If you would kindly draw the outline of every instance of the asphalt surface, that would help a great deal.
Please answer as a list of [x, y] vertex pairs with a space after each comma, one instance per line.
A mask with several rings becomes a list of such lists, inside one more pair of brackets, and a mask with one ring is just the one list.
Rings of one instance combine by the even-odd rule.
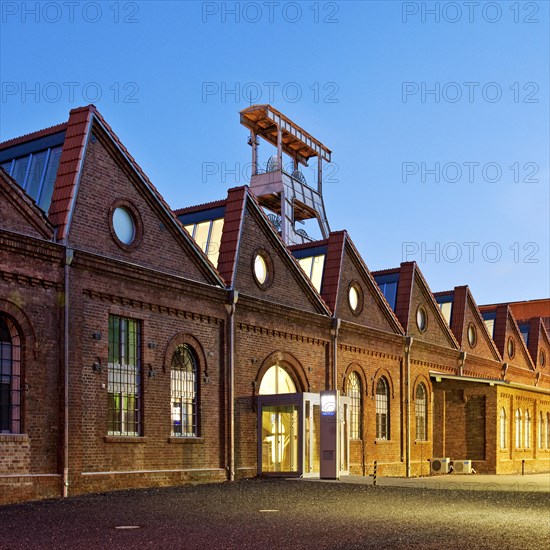
[[290, 480], [254, 480], [241, 482], [126, 491], [89, 495], [62, 500], [43, 501], [0, 507], [0, 549], [156, 548], [169, 549], [285, 549], [289, 548], [334, 549], [387, 548], [449, 549], [461, 548], [516, 549], [550, 549], [550, 493], [537, 490], [474, 490], [373, 485], [363, 483], [313, 482]]

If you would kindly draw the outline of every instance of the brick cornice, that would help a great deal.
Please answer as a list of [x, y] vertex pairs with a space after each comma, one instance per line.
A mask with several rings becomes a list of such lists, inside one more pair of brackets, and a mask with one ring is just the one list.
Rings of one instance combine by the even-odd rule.
[[290, 340], [298, 341], [303, 343], [307, 343], [324, 346], [328, 345], [329, 341], [324, 339], [311, 337], [303, 334], [298, 334], [294, 332], [269, 328], [241, 322], [237, 322], [237, 327], [242, 331], [252, 332], [269, 336]]
[[224, 320], [223, 318], [167, 306], [151, 302], [128, 298], [108, 293], [99, 292], [89, 289], [84, 289], [82, 293], [91, 299], [97, 300], [124, 307], [128, 307], [166, 314], [204, 322], [218, 324]]
[[10, 251], [22, 254], [29, 257], [51, 260], [55, 262], [61, 262], [63, 255], [63, 246], [50, 241], [42, 240], [6, 230], [0, 228], [0, 249], [4, 249]]

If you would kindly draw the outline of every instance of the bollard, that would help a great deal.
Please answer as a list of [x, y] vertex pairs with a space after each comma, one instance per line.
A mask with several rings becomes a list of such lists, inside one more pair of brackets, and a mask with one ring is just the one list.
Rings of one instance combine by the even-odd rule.
[[376, 486], [377, 476], [377, 461], [375, 461], [374, 464], [373, 482], [373, 486]]

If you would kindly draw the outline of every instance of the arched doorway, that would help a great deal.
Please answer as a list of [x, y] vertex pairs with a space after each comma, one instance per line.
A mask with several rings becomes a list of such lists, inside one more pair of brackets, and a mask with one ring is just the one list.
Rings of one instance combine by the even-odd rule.
[[296, 385], [289, 371], [281, 365], [275, 364], [267, 369], [261, 380], [258, 395], [263, 396], [270, 396], [263, 399], [260, 409], [260, 416], [261, 428], [259, 436], [261, 443], [261, 474], [298, 472], [299, 426], [299, 413], [297, 405], [288, 401], [288, 395], [298, 396]]

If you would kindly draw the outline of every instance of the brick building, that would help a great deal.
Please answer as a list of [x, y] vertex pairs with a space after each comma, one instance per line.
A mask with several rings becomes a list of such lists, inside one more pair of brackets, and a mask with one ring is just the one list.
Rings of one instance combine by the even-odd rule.
[[[253, 106], [241, 112], [241, 123], [250, 130], [254, 170], [249, 187], [230, 188], [222, 200], [172, 211], [94, 106], [71, 110], [68, 121], [0, 144], [0, 503], [120, 488], [174, 485], [192, 481], [219, 481], [257, 475], [319, 475], [320, 391], [339, 389], [339, 472], [369, 475], [376, 460], [381, 475], [428, 475], [432, 458], [449, 457], [457, 466], [470, 459], [476, 471], [494, 473], [550, 471], [550, 340], [540, 316], [516, 319], [508, 303], [479, 309], [467, 286], [433, 294], [416, 263], [406, 262], [397, 268], [371, 273], [346, 231], [330, 231], [322, 196], [322, 161], [330, 161], [330, 150], [271, 106]], [[297, 168], [313, 157], [319, 160], [317, 186], [309, 186]], [[257, 156], [259, 137], [274, 145], [277, 151], [261, 171]], [[322, 239], [312, 240], [295, 222], [317, 221]]]

